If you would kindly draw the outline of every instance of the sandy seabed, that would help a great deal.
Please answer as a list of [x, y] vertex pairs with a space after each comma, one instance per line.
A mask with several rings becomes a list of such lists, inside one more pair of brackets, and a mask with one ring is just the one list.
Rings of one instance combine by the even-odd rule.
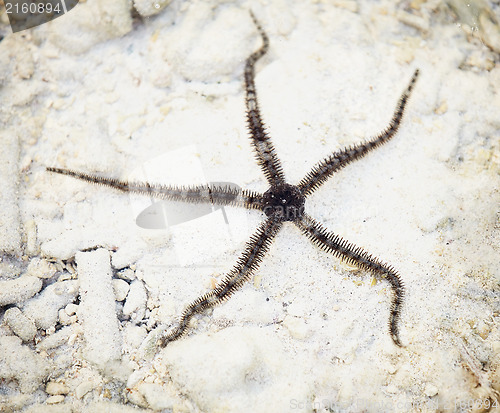
[[[135, 1], [141, 17], [127, 0], [87, 0], [57, 20], [14, 35], [1, 15], [0, 69], [1, 121], [0, 278], [0, 411], [49, 412], [371, 412], [500, 411], [499, 240], [500, 54], [484, 44], [481, 29], [470, 35], [446, 5], [436, 1], [413, 1], [406, 8], [391, 1], [283, 1], [269, 2], [163, 1], [156, 16], [149, 1]], [[421, 72], [397, 136], [391, 142], [332, 176], [306, 203], [307, 212], [330, 229], [397, 269], [407, 289], [401, 319], [402, 349], [392, 344], [387, 325], [391, 296], [389, 286], [317, 249], [292, 225], [284, 225], [254, 278], [226, 303], [195, 319], [187, 336], [161, 350], [151, 346], [157, 333], [173, 325], [186, 304], [213, 287], [233, 265], [262, 218], [259, 212], [224, 208], [172, 226], [153, 219], [154, 230], [137, 225], [137, 218], [153, 201], [46, 172], [49, 165], [124, 179], [140, 179], [169, 184], [227, 182], [259, 192], [268, 189], [247, 138], [242, 80], [244, 61], [262, 42], [247, 10], [252, 9], [270, 38], [270, 51], [257, 65], [256, 83], [262, 113], [289, 182], [297, 183], [315, 163], [334, 151], [380, 133], [388, 124], [398, 99], [417, 67]], [[197, 214], [164, 203], [170, 217]]]

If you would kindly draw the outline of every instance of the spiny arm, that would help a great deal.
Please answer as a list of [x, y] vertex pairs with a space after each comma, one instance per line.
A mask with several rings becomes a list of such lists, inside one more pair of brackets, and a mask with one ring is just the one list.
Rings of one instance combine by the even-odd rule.
[[269, 40], [266, 34], [252, 13], [250, 13], [253, 20], [261, 36], [263, 43], [260, 49], [251, 54], [246, 61], [244, 73], [246, 98], [247, 120], [249, 130], [251, 135], [250, 138], [256, 154], [257, 161], [270, 185], [276, 185], [283, 184], [285, 180], [281, 164], [270, 138], [267, 134], [261, 117], [257, 99], [255, 83], [255, 63], [268, 51], [269, 45]]
[[47, 171], [68, 176], [95, 184], [111, 187], [124, 192], [128, 192], [146, 195], [161, 199], [191, 203], [210, 203], [216, 205], [227, 205], [243, 207], [249, 209], [257, 209], [262, 210], [263, 206], [262, 195], [256, 192], [232, 188], [228, 186], [205, 185], [191, 186], [171, 186], [156, 184], [150, 184], [146, 182], [129, 182], [61, 168], [47, 167]]
[[225, 301], [245, 283], [253, 274], [258, 268], [262, 259], [268, 250], [277, 233], [281, 227], [282, 222], [278, 221], [273, 218], [269, 218], [259, 227], [257, 231], [250, 239], [246, 246], [245, 250], [234, 267], [217, 286], [214, 290], [198, 298], [185, 309], [181, 317], [178, 325], [172, 331], [160, 338], [159, 345], [164, 347], [169, 343], [180, 338], [186, 333], [190, 319], [195, 315], [215, 306]]
[[394, 114], [388, 127], [377, 136], [367, 141], [347, 148], [341, 151], [335, 152], [317, 164], [312, 169], [300, 182], [298, 186], [304, 195], [306, 196], [312, 193], [330, 178], [332, 174], [350, 163], [363, 157], [372, 150], [384, 144], [394, 137], [399, 127], [403, 117], [404, 111], [419, 74], [418, 68], [414, 73], [407, 87], [401, 96], [395, 110]]
[[300, 230], [316, 245], [325, 251], [331, 253], [335, 256], [344, 260], [348, 263], [359, 267], [370, 272], [379, 280], [383, 279], [390, 283], [393, 293], [393, 298], [389, 323], [389, 329], [393, 342], [398, 346], [402, 346], [399, 336], [399, 326], [398, 326], [404, 294], [404, 287], [399, 275], [393, 268], [373, 257], [362, 249], [346, 241], [339, 236], [326, 230], [322, 225], [306, 214], [305, 213], [301, 220], [295, 223]]

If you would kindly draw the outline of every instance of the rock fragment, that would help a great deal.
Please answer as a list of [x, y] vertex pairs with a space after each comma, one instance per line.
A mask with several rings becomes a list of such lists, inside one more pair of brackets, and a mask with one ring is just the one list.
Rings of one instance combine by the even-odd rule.
[[92, 390], [99, 384], [94, 381], [90, 380], [85, 380], [77, 386], [75, 390], [75, 395], [77, 399], [80, 399], [86, 394]]
[[63, 395], [68, 394], [70, 390], [68, 386], [63, 383], [59, 382], [50, 381], [46, 386], [46, 393], [52, 395]]
[[0, 281], [0, 307], [9, 304], [19, 304], [35, 295], [42, 287], [42, 281], [35, 277], [23, 275], [18, 278], [12, 280]]
[[124, 315], [129, 315], [134, 321], [138, 321], [142, 320], [145, 314], [146, 305], [147, 301], [147, 295], [146, 290], [142, 281], [138, 280], [134, 280], [130, 286], [130, 290], [127, 296], [123, 310]]
[[45, 403], [49, 405], [54, 404], [62, 403], [64, 400], [64, 396], [62, 395], [53, 395], [55, 396], [51, 396], [46, 399]]
[[24, 342], [31, 341], [35, 337], [37, 330], [34, 322], [24, 315], [20, 309], [16, 307], [12, 307], [6, 311], [4, 316], [4, 320], [7, 324], [17, 336], [21, 338]]
[[26, 274], [32, 276], [42, 279], [47, 279], [52, 277], [57, 271], [55, 265], [51, 263], [44, 259], [39, 258], [35, 258], [30, 261], [27, 269]]
[[57, 282], [47, 287], [36, 297], [25, 304], [23, 310], [24, 314], [33, 320], [38, 328], [46, 330], [55, 326], [58, 319], [58, 311], [74, 300], [78, 293], [78, 281], [72, 280]]
[[134, 6], [137, 11], [140, 15], [144, 17], [148, 17], [159, 13], [163, 9], [171, 3], [171, 0], [134, 0]]
[[45, 351], [58, 347], [65, 344], [69, 344], [70, 338], [75, 334], [79, 333], [80, 331], [79, 327], [71, 325], [72, 326], [67, 326], [58, 331], [53, 334], [48, 336], [37, 345], [37, 349]]
[[0, 379], [4, 379], [9, 380], [14, 379], [18, 382], [20, 389], [23, 393], [30, 393], [35, 391], [46, 377], [50, 370], [47, 361], [28, 347], [23, 345], [20, 338], [13, 336], [4, 336], [0, 338]]
[[89, 252], [78, 252], [75, 257], [77, 265], [81, 290], [81, 302], [79, 306], [79, 316], [82, 322], [84, 335], [86, 343], [85, 352], [85, 357], [100, 368], [104, 369], [113, 361], [119, 360], [121, 355], [121, 338], [118, 326], [118, 320], [116, 312], [109, 252], [103, 248]]
[[118, 301], [122, 301], [126, 298], [130, 288], [129, 284], [125, 281], [121, 279], [113, 279], [113, 287], [115, 295], [115, 300]]
[[19, 255], [21, 247], [20, 219], [20, 215], [18, 203], [19, 177], [19, 170], [18, 166], [19, 156], [19, 147], [18, 136], [12, 131], [2, 129], [0, 136], [0, 140], [2, 143], [2, 149], [0, 152], [0, 186], [2, 189], [2, 195], [0, 198], [0, 250], [5, 253]]

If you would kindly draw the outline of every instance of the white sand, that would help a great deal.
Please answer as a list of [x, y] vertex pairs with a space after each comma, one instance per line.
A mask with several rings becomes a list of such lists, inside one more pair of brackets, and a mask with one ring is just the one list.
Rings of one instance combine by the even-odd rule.
[[[132, 19], [128, 0], [89, 0], [48, 25], [5, 37], [0, 43], [0, 121], [5, 132], [1, 159], [2, 199], [0, 206], [1, 284], [36, 276], [41, 292], [16, 290], [10, 303], [38, 328], [32, 343], [29, 323], [17, 323], [0, 308], [0, 409], [36, 412], [112, 412], [137, 407], [144, 411], [206, 412], [463, 411], [466, 402], [498, 401], [500, 388], [499, 267], [500, 59], [476, 37], [468, 37], [449, 12], [430, 1], [406, 10], [396, 9], [392, 1], [249, 2], [240, 4], [209, 2], [161, 2], [161, 13], [146, 20]], [[416, 68], [422, 70], [399, 132], [392, 142], [336, 174], [307, 200], [306, 211], [330, 229], [398, 269], [407, 289], [401, 323], [402, 348], [394, 347], [387, 330], [391, 289], [312, 246], [292, 224], [284, 226], [253, 280], [223, 305], [195, 320], [187, 336], [160, 351], [151, 346], [155, 332], [171, 325], [187, 303], [212, 288], [235, 263], [247, 239], [262, 220], [260, 213], [225, 209], [167, 229], [146, 229], [136, 226], [137, 213], [148, 201], [45, 172], [45, 166], [59, 166], [121, 178], [140, 173], [166, 183], [230, 182], [259, 192], [267, 189], [246, 137], [242, 78], [244, 59], [261, 44], [248, 12], [251, 7], [270, 37], [270, 52], [258, 63], [256, 80], [261, 109], [290, 183], [296, 183], [319, 160], [331, 152], [376, 134], [388, 124], [399, 96]], [[137, 1], [151, 14], [151, 2]], [[2, 15], [2, 33], [10, 31]], [[162, 170], [158, 157], [169, 163]], [[171, 154], [192, 154], [185, 159]]]

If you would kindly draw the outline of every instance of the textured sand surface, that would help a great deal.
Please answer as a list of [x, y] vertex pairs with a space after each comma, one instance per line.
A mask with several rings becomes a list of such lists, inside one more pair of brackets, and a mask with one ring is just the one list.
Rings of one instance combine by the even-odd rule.
[[[415, 1], [406, 8], [391, 1], [159, 2], [156, 16], [139, 18], [127, 0], [88, 0], [49, 24], [11, 35], [4, 13], [1, 18], [0, 65], [1, 176], [0, 229], [0, 411], [57, 412], [171, 411], [178, 412], [400, 412], [468, 411], [500, 411], [500, 399], [499, 228], [500, 56], [483, 43], [480, 29], [470, 36], [444, 3]], [[389, 286], [315, 248], [293, 225], [284, 225], [253, 280], [225, 304], [195, 319], [187, 336], [159, 351], [152, 345], [157, 334], [172, 325], [187, 303], [214, 287], [236, 261], [246, 241], [263, 219], [258, 212], [225, 208], [209, 213], [166, 203], [167, 220], [199, 214], [198, 218], [172, 226], [152, 217], [153, 229], [139, 227], [135, 220], [153, 201], [46, 172], [49, 165], [120, 178], [179, 184], [227, 182], [260, 192], [267, 189], [246, 136], [242, 79], [244, 60], [262, 43], [247, 11], [251, 8], [270, 37], [270, 52], [257, 64], [256, 81], [261, 110], [289, 181], [296, 184], [318, 160], [337, 150], [377, 134], [387, 126], [399, 97], [417, 67], [421, 72], [398, 135], [391, 142], [336, 174], [307, 200], [306, 211], [326, 227], [398, 269], [407, 291], [401, 318], [402, 349], [392, 343], [387, 326], [391, 294]], [[155, 14], [153, 1], [135, 1], [143, 16]]]

